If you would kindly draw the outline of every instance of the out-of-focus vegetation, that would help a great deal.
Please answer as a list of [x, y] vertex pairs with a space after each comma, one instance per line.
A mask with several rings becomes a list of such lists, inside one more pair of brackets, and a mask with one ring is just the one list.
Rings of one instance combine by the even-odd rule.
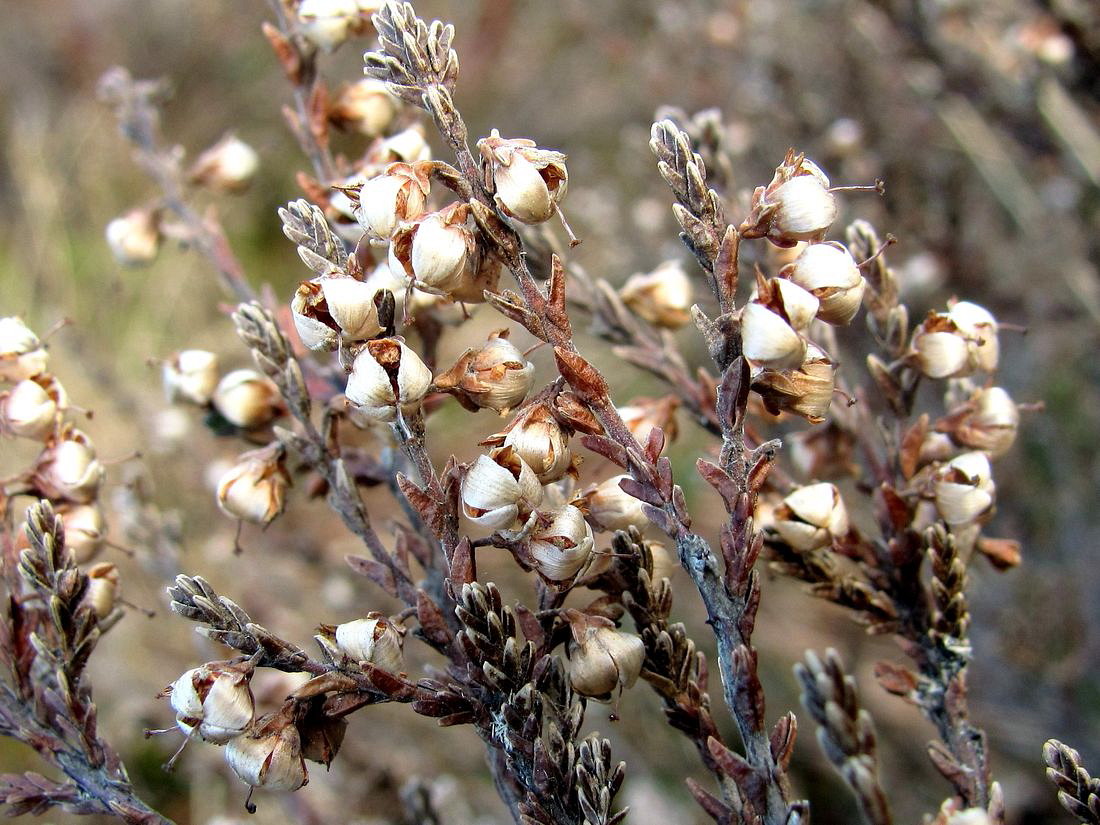
[[[962, 293], [1028, 332], [1002, 334], [1002, 384], [1020, 402], [1046, 400], [1046, 411], [1025, 417], [1019, 448], [998, 466], [999, 511], [990, 532], [1023, 540], [1024, 564], [1004, 576], [977, 562], [972, 569], [972, 709], [992, 738], [995, 774], [1005, 786], [1012, 823], [1062, 818], [1040, 768], [1040, 744], [1051, 735], [1070, 741], [1088, 762], [1100, 763], [1100, 587], [1093, 555], [1100, 544], [1098, 433], [1100, 426], [1100, 283], [1095, 263], [1100, 245], [1100, 11], [1086, 2], [716, 2], [649, 0], [432, 2], [417, 11], [455, 22], [464, 67], [456, 97], [476, 134], [528, 135], [570, 157], [569, 220], [583, 242], [574, 260], [615, 282], [680, 252], [666, 194], [646, 145], [656, 107], [722, 108], [738, 186], [765, 182], [789, 145], [818, 159], [836, 183], [887, 182], [887, 197], [859, 196], [851, 211], [900, 238], [890, 257], [903, 270], [909, 305], [924, 309]], [[178, 513], [183, 532], [178, 558], [137, 546], [138, 560], [122, 564], [127, 598], [159, 610], [153, 621], [134, 612], [103, 641], [94, 676], [103, 723], [150, 802], [181, 823], [227, 822], [243, 816], [242, 791], [208, 747], [184, 757], [174, 776], [159, 771], [170, 745], [140, 735], [169, 717], [153, 695], [185, 668], [216, 655], [187, 625], [166, 615], [163, 587], [179, 568], [227, 584], [256, 617], [305, 644], [316, 620], [334, 621], [389, 605], [341, 562], [353, 545], [330, 512], [298, 491], [277, 535], [245, 530], [243, 556], [231, 555], [234, 526], [217, 513], [208, 479], [237, 449], [165, 406], [149, 361], [190, 346], [217, 350], [228, 368], [248, 362], [222, 311], [226, 300], [203, 258], [171, 247], [148, 269], [124, 270], [108, 254], [102, 228], [114, 216], [157, 195], [131, 161], [109, 111], [95, 100], [95, 79], [112, 64], [126, 65], [137, 77], [165, 77], [175, 93], [165, 110], [164, 133], [196, 154], [231, 128], [260, 151], [264, 170], [250, 193], [216, 203], [253, 285], [269, 284], [283, 302], [304, 274], [275, 217], [275, 208], [299, 196], [294, 173], [305, 164], [278, 112], [289, 94], [258, 26], [268, 12], [265, 3], [52, 0], [8, 5], [0, 38], [3, 133], [0, 159], [0, 314], [23, 314], [40, 332], [64, 316], [73, 323], [53, 338], [54, 369], [71, 394], [96, 412], [88, 425], [104, 458], [143, 456], [111, 468], [110, 485], [141, 484], [157, 507]], [[393, 803], [400, 783], [417, 774], [439, 783], [453, 822], [503, 821], [474, 736], [384, 705], [356, 717], [332, 774], [315, 771], [309, 789], [280, 803], [265, 800], [255, 821], [364, 822]], [[768, 582], [757, 634], [772, 715], [798, 704], [790, 666], [805, 648], [834, 644], [857, 669], [865, 703], [875, 716], [899, 821], [915, 822], [947, 793], [917, 745], [932, 735], [916, 712], [879, 691], [870, 675], [872, 662], [893, 651], [787, 582]], [[660, 728], [663, 761], [640, 758], [655, 745], [637, 719], [661, 712], [648, 692], [633, 691], [620, 724], [591, 713], [631, 768], [623, 797], [639, 823], [704, 821], [680, 782], [683, 766], [695, 764], [688, 745]], [[798, 751], [800, 793], [815, 800], [815, 823], [853, 821], [844, 791], [816, 750], [806, 726]], [[357, 79], [364, 42], [346, 46], [324, 65], [329, 78]], [[694, 593], [679, 581], [677, 612], [698, 627], [702, 615]], [[3, 769], [34, 768], [31, 753], [4, 745]], [[702, 444], [685, 421], [681, 463]], [[16, 464], [18, 447], [1, 442], [0, 471]], [[617, 392], [646, 386], [631, 374]], [[269, 679], [270, 697], [287, 688]]]

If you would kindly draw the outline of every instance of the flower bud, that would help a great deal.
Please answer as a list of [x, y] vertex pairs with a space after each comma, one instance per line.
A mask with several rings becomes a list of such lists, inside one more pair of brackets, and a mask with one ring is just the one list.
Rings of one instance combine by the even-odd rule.
[[846, 325], [854, 318], [860, 307], [865, 287], [865, 282], [854, 259], [844, 247], [835, 243], [815, 243], [809, 245], [794, 262], [780, 272], [781, 277], [787, 278], [812, 294], [821, 302], [816, 316], [822, 320], [833, 325]]
[[360, 224], [372, 237], [389, 240], [397, 229], [404, 223], [416, 220], [424, 214], [431, 183], [426, 168], [399, 162], [390, 164], [382, 173], [366, 181], [360, 191], [359, 207], [356, 216]]
[[575, 471], [573, 457], [568, 445], [569, 436], [555, 418], [549, 406], [543, 402], [530, 407], [516, 417], [504, 432], [495, 434], [481, 444], [510, 446], [533, 470], [543, 485], [559, 480], [568, 472]]
[[120, 594], [120, 575], [117, 568], [113, 563], [103, 562], [92, 565], [87, 571], [88, 584], [82, 601], [92, 609], [98, 620], [102, 621], [107, 618], [114, 609]]
[[780, 370], [765, 369], [756, 371], [752, 379], [752, 389], [760, 395], [766, 409], [771, 413], [789, 412], [802, 417], [814, 425], [823, 422], [830, 406], [834, 390], [836, 366], [818, 347], [809, 344], [805, 360], [799, 368]]
[[232, 134], [227, 134], [214, 145], [202, 153], [196, 160], [189, 173], [190, 182], [219, 192], [230, 193], [238, 193], [247, 190], [259, 166], [259, 157], [253, 148]]
[[581, 510], [570, 504], [546, 513], [541, 513], [528, 543], [527, 550], [536, 570], [546, 579], [553, 582], [563, 582], [572, 578], [583, 570], [591, 560], [594, 541], [591, 528], [587, 523]]
[[679, 433], [675, 414], [680, 402], [675, 396], [670, 395], [655, 399], [638, 397], [626, 406], [618, 408], [618, 413], [638, 443], [643, 446], [647, 443], [650, 432], [655, 427], [659, 427], [663, 432], [667, 443], [673, 441]]
[[67, 396], [55, 377], [43, 372], [14, 384], [10, 391], [0, 394], [0, 433], [41, 441], [45, 440], [56, 430], [60, 420], [59, 413], [66, 406]]
[[746, 304], [741, 312], [742, 341], [743, 353], [753, 366], [765, 367], [773, 369], [795, 369], [803, 363], [807, 350], [807, 343], [782, 314], [782, 307], [777, 311], [754, 299]]
[[38, 459], [34, 472], [35, 485], [43, 496], [51, 500], [64, 500], [84, 504], [94, 502], [106, 471], [96, 457], [94, 446], [86, 434], [70, 426], [50, 440]]
[[994, 457], [1002, 456], [1011, 447], [1016, 438], [1019, 422], [1019, 409], [1005, 390], [998, 386], [977, 390], [967, 403], [937, 424], [937, 429], [951, 435], [956, 442], [966, 447], [983, 451]]
[[480, 455], [467, 471], [463, 479], [461, 491], [463, 514], [477, 525], [495, 530], [513, 528], [518, 520], [522, 524], [543, 500], [543, 489], [533, 470], [509, 446], [492, 450], [489, 455]]
[[350, 37], [359, 22], [359, 9], [356, 0], [301, 0], [297, 7], [298, 30], [302, 37], [315, 47], [327, 52], [332, 52]]
[[260, 720], [243, 734], [232, 739], [226, 746], [225, 757], [228, 764], [242, 781], [251, 786], [284, 791], [295, 791], [308, 783], [308, 773], [303, 759], [300, 735], [292, 720], [279, 712], [264, 720]]
[[405, 628], [388, 620], [380, 612], [370, 612], [367, 617], [338, 625], [334, 632], [335, 645], [340, 653], [355, 662], [368, 662], [382, 669], [395, 674], [403, 671], [403, 644]]
[[238, 369], [227, 374], [219, 382], [212, 396], [212, 402], [219, 414], [236, 427], [244, 429], [257, 429], [269, 423], [282, 412], [282, 400], [276, 385], [260, 373], [250, 369]]
[[183, 402], [204, 406], [210, 403], [218, 383], [218, 360], [216, 354], [202, 350], [192, 349], [183, 351], [164, 361], [162, 368], [163, 385], [168, 402]]
[[632, 525], [636, 527], [643, 532], [650, 522], [643, 509], [643, 503], [623, 490], [618, 482], [631, 476], [623, 474], [614, 476], [589, 489], [585, 494], [583, 500], [591, 521], [605, 530], [625, 530]]
[[298, 287], [291, 305], [293, 319], [300, 338], [306, 347], [313, 350], [335, 350], [341, 341], [352, 342], [367, 339], [381, 332], [374, 296], [377, 290], [365, 282], [352, 277], [333, 273], [304, 282]]
[[284, 464], [285, 450], [280, 443], [276, 442], [267, 447], [242, 454], [234, 465], [219, 480], [216, 497], [219, 508], [227, 515], [233, 518], [264, 526], [269, 524], [284, 510], [286, 490], [291, 480]]
[[847, 534], [849, 529], [848, 515], [838, 489], [833, 484], [825, 482], [802, 487], [785, 497], [782, 504], [776, 511], [775, 528], [784, 541], [796, 550], [804, 552], [830, 546], [834, 540]]
[[959, 301], [950, 305], [947, 316], [967, 339], [970, 345], [970, 358], [974, 367], [986, 372], [992, 372], [996, 370], [999, 358], [998, 325], [992, 314], [985, 308], [971, 302]]
[[45, 371], [48, 360], [48, 353], [35, 333], [30, 330], [18, 316], [0, 317], [0, 380], [16, 382]]
[[650, 273], [633, 275], [620, 290], [620, 295], [625, 304], [641, 317], [651, 323], [661, 327], [678, 329], [691, 321], [690, 308], [693, 303], [691, 282], [679, 260], [671, 260], [663, 263]]
[[448, 294], [474, 274], [477, 255], [474, 232], [466, 225], [470, 207], [462, 203], [455, 203], [445, 209], [425, 215], [409, 225], [396, 230], [392, 238], [389, 253], [389, 264], [391, 271], [412, 278], [418, 288], [439, 294]]
[[479, 140], [477, 146], [482, 155], [486, 171], [493, 183], [496, 204], [503, 213], [524, 223], [535, 224], [548, 220], [565, 194], [567, 186], [566, 156], [560, 152], [537, 148], [535, 143], [528, 139], [502, 139], [494, 128], [489, 137]]
[[399, 412], [407, 418], [417, 412], [432, 382], [432, 374], [417, 354], [396, 338], [385, 338], [368, 341], [364, 350], [355, 358], [344, 395], [357, 407], [359, 414], [375, 422], [388, 423], [396, 421]]
[[62, 518], [65, 547], [71, 551], [77, 564], [85, 564], [97, 556], [106, 542], [106, 525], [102, 510], [97, 504], [66, 504], [57, 509], [58, 515]]
[[347, 85], [341, 90], [329, 112], [329, 118], [340, 127], [349, 128], [365, 136], [373, 138], [383, 134], [391, 125], [398, 111], [399, 102], [389, 91], [386, 82], [373, 78], [365, 78], [355, 83]]
[[439, 389], [453, 394], [469, 409], [489, 408], [503, 415], [524, 401], [533, 383], [534, 366], [528, 362], [518, 348], [507, 339], [508, 330], [499, 330], [491, 333], [487, 343], [478, 349], [467, 349], [451, 369], [436, 378], [435, 383]]
[[151, 263], [158, 253], [161, 241], [161, 235], [158, 218], [155, 210], [145, 209], [135, 209], [107, 223], [105, 232], [106, 240], [112, 254], [119, 263], [128, 266], [139, 266]]
[[636, 635], [617, 630], [609, 619], [581, 614], [577, 611], [569, 611], [572, 636], [567, 649], [568, 662], [567, 667], [572, 688], [581, 695], [604, 700], [610, 699], [613, 692], [631, 688], [641, 672], [645, 657], [645, 648], [641, 638]]
[[952, 527], [964, 525], [977, 521], [991, 510], [994, 501], [995, 487], [991, 474], [991, 468], [988, 456], [982, 452], [974, 451], [959, 455], [937, 469], [933, 476], [932, 489], [937, 510], [945, 523]]
[[836, 219], [838, 211], [835, 198], [829, 190], [829, 180], [813, 162], [791, 151], [777, 170], [769, 186], [757, 188], [752, 197], [752, 212], [742, 232], [743, 237], [765, 237], [780, 246], [789, 246], [799, 241], [820, 241]]
[[254, 715], [254, 698], [250, 688], [250, 679], [255, 669], [248, 663], [234, 664], [219, 662], [211, 662], [185, 672], [162, 693], [170, 695], [170, 702], [177, 716], [177, 724], [187, 736], [197, 735], [204, 740], [216, 744], [224, 744], [241, 735], [251, 725]]

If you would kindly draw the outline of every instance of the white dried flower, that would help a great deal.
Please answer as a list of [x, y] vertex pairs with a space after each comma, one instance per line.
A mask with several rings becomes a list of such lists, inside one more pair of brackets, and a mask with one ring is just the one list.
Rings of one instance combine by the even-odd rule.
[[35, 333], [17, 316], [0, 317], [0, 380], [15, 382], [28, 378], [45, 371], [48, 361], [48, 353]]
[[418, 219], [424, 214], [430, 187], [428, 172], [423, 166], [399, 162], [390, 164], [382, 173], [366, 181], [360, 191], [359, 206], [355, 214], [360, 224], [372, 237], [389, 240], [402, 224]]
[[42, 496], [51, 500], [64, 500], [79, 503], [90, 503], [95, 500], [106, 471], [97, 458], [93, 444], [88, 436], [75, 428], [68, 426], [48, 442], [46, 447], [38, 458], [34, 472], [35, 485]]
[[977, 390], [968, 402], [939, 425], [961, 445], [986, 452], [993, 457], [1001, 456], [1009, 450], [1016, 438], [1020, 416], [1018, 406], [1004, 389], [999, 387], [990, 387]]
[[798, 368], [781, 370], [765, 369], [756, 370], [752, 377], [752, 389], [760, 395], [766, 409], [773, 414], [788, 412], [798, 415], [815, 424], [823, 422], [829, 409], [834, 392], [836, 365], [822, 350], [809, 343], [804, 361]]
[[260, 373], [250, 369], [238, 369], [227, 374], [219, 381], [212, 396], [212, 402], [217, 411], [230, 423], [243, 429], [255, 429], [266, 425], [282, 412], [281, 396], [275, 384]]
[[43, 373], [39, 374], [16, 383], [9, 391], [0, 394], [0, 433], [41, 441], [45, 440], [56, 431], [60, 420], [60, 412], [66, 407], [67, 397], [63, 388], [54, 376]]
[[344, 395], [356, 406], [359, 414], [378, 423], [396, 422], [399, 412], [408, 418], [417, 412], [432, 382], [432, 374], [417, 354], [396, 338], [383, 338], [367, 342], [365, 349], [355, 358]]
[[251, 183], [259, 167], [259, 156], [253, 148], [233, 134], [227, 134], [198, 157], [189, 172], [189, 178], [191, 182], [219, 192], [230, 193], [238, 193], [246, 190]]
[[796, 368], [803, 363], [806, 353], [807, 342], [782, 315], [767, 306], [754, 300], [747, 303], [741, 312], [742, 346], [744, 355], [753, 365], [775, 369], [785, 369]]
[[308, 774], [302, 754], [300, 735], [292, 720], [277, 714], [262, 724], [258, 723], [243, 734], [232, 739], [225, 749], [226, 762], [243, 782], [253, 787], [261, 787], [272, 790], [295, 791], [308, 783]]
[[291, 303], [293, 321], [302, 343], [311, 350], [335, 350], [340, 343], [364, 340], [381, 332], [374, 296], [377, 290], [368, 283], [349, 276], [334, 274], [321, 276], [300, 284]]
[[582, 571], [591, 559], [594, 540], [591, 528], [587, 523], [581, 510], [571, 505], [566, 505], [548, 513], [540, 513], [527, 547], [529, 555], [537, 571], [546, 579], [553, 582], [562, 582], [570, 579]]
[[543, 500], [543, 489], [533, 470], [509, 446], [491, 450], [490, 455], [480, 455], [467, 471], [463, 479], [461, 491], [463, 514], [477, 525], [494, 530], [513, 528], [517, 522], [524, 522]]
[[643, 532], [647, 528], [650, 522], [643, 509], [643, 502], [625, 492], [619, 482], [631, 476], [623, 474], [614, 476], [590, 488], [585, 494], [583, 500], [591, 521], [605, 530], [625, 530], [633, 525]]
[[92, 565], [87, 571], [88, 583], [83, 598], [83, 603], [91, 608], [97, 619], [102, 621], [108, 617], [115, 608], [120, 594], [120, 574], [115, 564], [107, 562], [103, 562]]
[[196, 349], [184, 350], [163, 362], [162, 369], [163, 386], [169, 402], [183, 402], [204, 406], [210, 403], [218, 383], [218, 358], [214, 353]]
[[849, 529], [848, 515], [838, 489], [832, 483], [818, 483], [799, 488], [784, 498], [781, 506], [776, 510], [774, 527], [784, 541], [797, 550], [808, 551], [830, 546], [834, 540], [847, 534]]
[[996, 491], [989, 459], [985, 452], [973, 451], [957, 456], [938, 468], [933, 475], [932, 488], [937, 510], [945, 523], [954, 528], [976, 522], [991, 511]]
[[578, 694], [607, 701], [613, 694], [633, 686], [641, 672], [645, 657], [645, 647], [640, 637], [616, 629], [611, 621], [602, 617], [585, 615], [570, 610], [572, 636], [567, 649], [568, 662], [567, 667], [571, 685]]
[[119, 263], [128, 266], [139, 266], [151, 263], [155, 258], [160, 248], [161, 238], [158, 216], [155, 210], [141, 208], [132, 210], [108, 223], [105, 232], [106, 240], [112, 254]]
[[350, 128], [361, 134], [371, 138], [381, 135], [391, 126], [398, 111], [399, 101], [389, 91], [386, 82], [373, 78], [363, 78], [357, 82], [346, 86], [341, 90], [329, 112], [329, 117], [340, 126]]
[[822, 239], [836, 218], [838, 211], [835, 197], [829, 190], [829, 180], [815, 163], [791, 151], [777, 169], [768, 187], [758, 187], [752, 196], [753, 211], [742, 233], [744, 237], [764, 237], [781, 246], [790, 246], [800, 241], [817, 241]]
[[97, 504], [67, 504], [57, 508], [57, 513], [62, 519], [65, 547], [71, 551], [77, 564], [85, 564], [97, 556], [106, 542], [106, 524], [102, 510]]
[[694, 304], [691, 282], [679, 259], [662, 262], [653, 272], [631, 276], [620, 290], [620, 295], [625, 304], [641, 317], [657, 326], [674, 329], [684, 326], [691, 321], [690, 307]]
[[265, 526], [281, 514], [285, 506], [285, 497], [290, 478], [284, 464], [285, 449], [277, 442], [267, 447], [242, 454], [237, 461], [220, 479], [217, 487], [216, 500], [219, 508], [230, 517]]
[[497, 207], [507, 215], [526, 224], [537, 224], [550, 219], [566, 192], [568, 176], [565, 164], [566, 156], [560, 152], [538, 148], [530, 139], [503, 139], [494, 128], [489, 137], [479, 140], [477, 146], [483, 157], [488, 181], [492, 181]]
[[188, 736], [196, 736], [215, 744], [224, 744], [242, 734], [251, 725], [254, 715], [254, 699], [250, 687], [250, 680], [254, 671], [252, 665], [211, 662], [185, 672], [161, 694], [169, 696], [171, 705], [176, 713], [178, 726]]
[[999, 358], [998, 325], [993, 315], [985, 308], [968, 301], [958, 301], [949, 305], [947, 316], [969, 341], [971, 360], [976, 368], [986, 372], [992, 372], [996, 370]]
[[400, 228], [393, 234], [389, 252], [389, 266], [392, 272], [403, 273], [415, 282], [418, 288], [445, 295], [459, 288], [475, 274], [478, 261], [474, 232], [467, 225], [469, 207], [463, 203], [455, 203], [445, 209], [425, 215], [408, 225]]
[[356, 0], [301, 0], [297, 7], [298, 31], [310, 44], [326, 52], [332, 52], [349, 38], [358, 22], [360, 11]]
[[675, 396], [670, 395], [660, 398], [635, 398], [629, 405], [616, 409], [619, 415], [638, 443], [643, 446], [647, 443], [650, 432], [658, 426], [664, 434], [666, 443], [673, 441], [678, 436], [678, 426], [675, 415], [680, 402]]
[[489, 408], [503, 415], [523, 402], [533, 383], [534, 367], [517, 347], [507, 339], [508, 329], [491, 332], [488, 342], [477, 349], [467, 349], [450, 369], [436, 378], [435, 383], [438, 388], [451, 393], [469, 409]]
[[355, 662], [367, 662], [391, 673], [399, 673], [403, 671], [403, 644], [405, 628], [389, 620], [380, 613], [371, 611], [367, 617], [338, 625], [334, 632], [334, 642], [340, 653]]
[[368, 165], [376, 165], [401, 162], [412, 164], [431, 160], [431, 148], [427, 141], [423, 126], [418, 123], [375, 143], [367, 153], [366, 160]]
[[567, 473], [575, 470], [573, 457], [569, 447], [569, 436], [556, 419], [547, 403], [539, 403], [528, 408], [517, 416], [505, 431], [486, 439], [483, 444], [510, 446], [532, 469], [544, 485], [559, 480]]
[[809, 292], [821, 302], [816, 314], [821, 320], [834, 325], [846, 325], [855, 317], [860, 307], [865, 287], [865, 281], [850, 253], [842, 245], [830, 242], [809, 244], [794, 262], [779, 273]]

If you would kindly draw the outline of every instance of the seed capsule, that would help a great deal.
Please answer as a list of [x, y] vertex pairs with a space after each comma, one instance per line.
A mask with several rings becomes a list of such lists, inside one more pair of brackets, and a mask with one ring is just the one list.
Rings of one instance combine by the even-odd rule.
[[139, 266], [149, 264], [156, 258], [161, 242], [161, 235], [157, 213], [153, 210], [145, 209], [135, 209], [108, 222], [105, 232], [106, 240], [112, 254], [119, 263], [128, 266]]
[[832, 483], [818, 483], [799, 488], [784, 498], [782, 505], [776, 511], [775, 529], [788, 544], [795, 549], [804, 552], [830, 546], [834, 540], [847, 534], [849, 529], [848, 515], [838, 489]]
[[35, 333], [31, 331], [18, 316], [0, 317], [0, 380], [16, 382], [26, 379], [45, 371], [48, 361], [48, 353]]
[[616, 629], [611, 621], [602, 617], [586, 615], [570, 610], [572, 636], [567, 651], [570, 682], [574, 690], [582, 695], [604, 700], [610, 699], [613, 693], [632, 687], [640, 674], [645, 657], [645, 647], [640, 637]]
[[955, 324], [959, 331], [968, 339], [971, 361], [976, 368], [986, 372], [992, 372], [996, 370], [999, 358], [998, 325], [993, 315], [982, 306], [966, 301], [959, 301], [950, 305], [947, 315]]
[[195, 349], [181, 351], [164, 362], [162, 368], [163, 385], [168, 402], [183, 402], [204, 406], [210, 403], [218, 384], [218, 358], [214, 353]]
[[528, 543], [528, 552], [538, 571], [544, 578], [554, 582], [566, 581], [581, 572], [591, 559], [594, 540], [591, 528], [584, 519], [583, 513], [576, 506], [566, 505], [548, 513], [540, 514], [540, 519], [534, 530]]
[[256, 429], [266, 425], [282, 412], [282, 402], [278, 389], [273, 382], [253, 369], [239, 369], [229, 373], [222, 378], [215, 389], [212, 398], [213, 405], [222, 416], [232, 424], [243, 429]]
[[820, 303], [816, 316], [822, 320], [833, 325], [848, 325], [858, 312], [865, 288], [865, 281], [855, 261], [845, 248], [835, 243], [817, 243], [809, 245], [793, 263], [781, 271], [781, 275], [811, 293]]
[[560, 152], [538, 148], [530, 139], [502, 139], [494, 128], [489, 137], [479, 140], [477, 146], [482, 156], [488, 180], [492, 181], [497, 206], [506, 215], [527, 224], [541, 223], [549, 219], [566, 192], [568, 176], [565, 164], [566, 156]]
[[94, 502], [105, 474], [104, 466], [98, 461], [94, 447], [89, 437], [77, 429], [68, 426], [51, 439], [39, 457], [34, 472], [35, 485], [43, 496], [52, 500], [62, 500], [85, 504]]
[[988, 456], [982, 452], [974, 451], [959, 455], [937, 469], [933, 477], [932, 489], [936, 507], [945, 523], [952, 527], [956, 527], [976, 522], [991, 511], [996, 491]]
[[268, 447], [242, 454], [235, 465], [221, 477], [217, 489], [217, 505], [229, 517], [265, 526], [275, 519], [284, 510], [286, 490], [291, 480], [284, 464], [285, 450], [277, 441]]
[[829, 409], [834, 391], [836, 366], [818, 347], [809, 344], [804, 362], [798, 368], [781, 370], [764, 369], [754, 372], [752, 380], [752, 389], [760, 395], [765, 407], [773, 414], [788, 412], [801, 416], [811, 423], [816, 424], [823, 422]]
[[680, 328], [691, 321], [690, 308], [693, 302], [691, 282], [679, 259], [664, 262], [650, 273], [633, 275], [621, 288], [620, 295], [625, 304], [642, 318], [658, 326], [673, 329]]
[[300, 284], [291, 303], [293, 319], [300, 338], [306, 347], [313, 350], [335, 350], [341, 341], [350, 342], [364, 340], [382, 332], [378, 317], [378, 309], [374, 301], [375, 289], [366, 282], [347, 276], [333, 274], [322, 276]]
[[58, 516], [62, 517], [65, 547], [71, 551], [77, 564], [86, 564], [97, 556], [106, 542], [107, 527], [102, 510], [97, 504], [66, 504], [57, 509]]
[[533, 470], [543, 485], [559, 480], [568, 472], [575, 471], [573, 457], [568, 445], [569, 436], [555, 418], [549, 406], [543, 402], [528, 408], [515, 418], [504, 432], [495, 434], [481, 443], [488, 445], [502, 445], [512, 447], [516, 452]]
[[741, 316], [743, 354], [755, 366], [777, 369], [787, 369], [796, 368], [803, 363], [806, 353], [807, 342], [780, 313], [757, 301], [751, 301], [742, 309]]
[[254, 699], [250, 687], [250, 680], [254, 670], [248, 663], [232, 664], [222, 662], [211, 662], [185, 672], [164, 691], [177, 715], [177, 724], [187, 736], [196, 736], [215, 744], [224, 744], [243, 734], [252, 722], [254, 715]]
[[452, 393], [469, 409], [489, 408], [503, 415], [523, 402], [533, 383], [534, 366], [528, 362], [518, 348], [507, 339], [508, 330], [499, 330], [490, 334], [488, 342], [478, 349], [467, 349], [452, 368], [435, 379], [436, 386], [441, 390]]
[[345, 392], [348, 399], [356, 406], [358, 413], [375, 422], [391, 423], [397, 420], [399, 411], [406, 417], [411, 417], [417, 412], [432, 382], [432, 374], [417, 355], [402, 342], [393, 337], [368, 341], [364, 350], [355, 358]]
[[355, 662], [368, 662], [392, 673], [400, 673], [404, 670], [403, 653], [403, 644], [405, 628], [390, 621], [379, 612], [370, 612], [367, 617], [339, 625], [335, 629], [333, 638], [336, 646], [340, 653]]
[[767, 187], [758, 187], [752, 197], [752, 212], [742, 231], [743, 237], [765, 237], [780, 246], [790, 246], [800, 241], [820, 241], [836, 219], [838, 211], [835, 198], [829, 190], [829, 180], [815, 163], [791, 151], [776, 171], [772, 181]]
[[41, 441], [45, 440], [56, 431], [60, 420], [60, 413], [66, 405], [67, 397], [56, 377], [43, 373], [16, 383], [10, 391], [0, 394], [0, 433]]
[[469, 207], [463, 203], [455, 203], [443, 210], [425, 215], [414, 222], [397, 230], [392, 237], [389, 254], [389, 265], [392, 272], [403, 273], [415, 282], [418, 288], [444, 295], [458, 289], [475, 274], [478, 261], [474, 232], [467, 226]]
[[490, 455], [480, 455], [463, 478], [461, 495], [464, 515], [477, 525], [495, 530], [513, 528], [517, 522], [524, 522], [543, 500], [543, 488], [531, 468], [509, 446], [491, 450]]
[[360, 192], [359, 206], [356, 215], [361, 225], [372, 237], [389, 240], [402, 224], [416, 220], [424, 214], [430, 187], [428, 172], [422, 165], [399, 162], [388, 165], [383, 173], [365, 182]]

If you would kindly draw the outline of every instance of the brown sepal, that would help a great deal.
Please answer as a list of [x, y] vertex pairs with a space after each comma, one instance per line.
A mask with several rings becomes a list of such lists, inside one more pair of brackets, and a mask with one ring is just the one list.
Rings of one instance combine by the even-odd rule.
[[916, 675], [909, 669], [884, 660], [874, 663], [874, 675], [881, 687], [891, 694], [901, 697], [914, 704], [918, 703], [916, 696], [918, 684]]
[[348, 554], [345, 559], [349, 566], [355, 571], [368, 577], [378, 585], [387, 593], [392, 596], [397, 597], [397, 590], [393, 574], [390, 568], [370, 558]]
[[271, 46], [284, 73], [290, 82], [296, 86], [300, 84], [302, 77], [302, 61], [299, 53], [290, 40], [284, 36], [278, 28], [265, 20], [262, 25], [262, 31]]
[[976, 548], [996, 569], [1003, 571], [1010, 569], [1019, 565], [1021, 561], [1021, 546], [1019, 542], [1011, 539], [1001, 538], [994, 538], [981, 536], [977, 539]]
[[596, 368], [576, 352], [560, 347], [555, 347], [554, 352], [558, 370], [582, 400], [588, 398], [600, 398], [608, 395], [609, 388], [605, 380]]
[[922, 414], [906, 431], [902, 437], [899, 452], [899, 466], [905, 479], [911, 479], [918, 469], [922, 445], [929, 431], [929, 418], [928, 414]]

